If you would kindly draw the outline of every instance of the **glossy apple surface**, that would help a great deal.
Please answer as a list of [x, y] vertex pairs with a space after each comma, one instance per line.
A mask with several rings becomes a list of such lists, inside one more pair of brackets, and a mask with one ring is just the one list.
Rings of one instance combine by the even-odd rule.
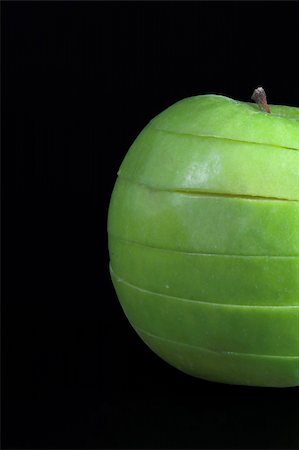
[[263, 113], [256, 104], [239, 102], [215, 94], [189, 98], [176, 103], [153, 119], [135, 140], [121, 165], [109, 208], [108, 225], [111, 276], [122, 307], [132, 326], [148, 346], [166, 361], [188, 374], [219, 382], [264, 386], [295, 386], [299, 384], [299, 108], [270, 105], [271, 114]]

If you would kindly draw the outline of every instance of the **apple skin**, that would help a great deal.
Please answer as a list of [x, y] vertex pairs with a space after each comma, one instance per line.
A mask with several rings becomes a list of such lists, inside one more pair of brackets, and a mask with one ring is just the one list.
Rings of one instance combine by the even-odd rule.
[[299, 385], [299, 127], [299, 108], [270, 105], [271, 114], [264, 113], [255, 104], [240, 102], [222, 96], [205, 95], [188, 98], [176, 103], [154, 118], [139, 135], [129, 150], [120, 168], [111, 199], [108, 217], [108, 229], [111, 277], [123, 310], [132, 326], [144, 342], [163, 359], [185, 373], [217, 382], [261, 386], [286, 387]]

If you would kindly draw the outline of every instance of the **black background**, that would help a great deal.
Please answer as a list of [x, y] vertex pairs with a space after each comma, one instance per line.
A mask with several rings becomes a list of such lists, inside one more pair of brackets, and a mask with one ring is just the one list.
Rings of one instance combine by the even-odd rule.
[[299, 25], [299, 3], [153, 2], [101, 2], [15, 3], [2, 3], [2, 228], [3, 234], [2, 317], [3, 421], [2, 436], [4, 448], [295, 448], [299, 445], [298, 388], [270, 389], [223, 385], [192, 378], [169, 366], [150, 351], [134, 333], [121, 310], [109, 278], [106, 226], [108, 204], [118, 168], [131, 143], [151, 118], [173, 103], [187, 96], [209, 93], [217, 93], [248, 102], [255, 87], [262, 85], [267, 91], [269, 103], [299, 105], [298, 63]]

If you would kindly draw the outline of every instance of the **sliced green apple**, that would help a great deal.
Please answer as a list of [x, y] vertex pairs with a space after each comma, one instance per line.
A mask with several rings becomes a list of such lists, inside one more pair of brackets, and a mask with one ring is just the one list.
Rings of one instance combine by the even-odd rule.
[[171, 364], [187, 373], [214, 381], [263, 386], [294, 386], [299, 384], [299, 200], [299, 108], [270, 105], [271, 114], [263, 111], [256, 104], [240, 102], [216, 95], [207, 95], [185, 99], [172, 106], [153, 119], [134, 142], [121, 167], [111, 200], [108, 219], [109, 245], [112, 267], [111, 276], [121, 304], [130, 322], [144, 341], [159, 355]]

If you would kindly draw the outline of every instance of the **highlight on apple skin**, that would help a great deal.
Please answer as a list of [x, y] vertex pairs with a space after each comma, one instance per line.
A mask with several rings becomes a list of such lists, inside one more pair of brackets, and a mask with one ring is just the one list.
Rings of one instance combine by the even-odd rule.
[[111, 277], [121, 305], [129, 321], [142, 340], [158, 355], [170, 364], [185, 373], [211, 381], [233, 384], [278, 387], [299, 386], [299, 108], [266, 104], [263, 92], [257, 89], [253, 97], [259, 104], [238, 101], [219, 95], [200, 95], [179, 101], [154, 118], [141, 132], [128, 151], [120, 168], [109, 206], [108, 229]]

